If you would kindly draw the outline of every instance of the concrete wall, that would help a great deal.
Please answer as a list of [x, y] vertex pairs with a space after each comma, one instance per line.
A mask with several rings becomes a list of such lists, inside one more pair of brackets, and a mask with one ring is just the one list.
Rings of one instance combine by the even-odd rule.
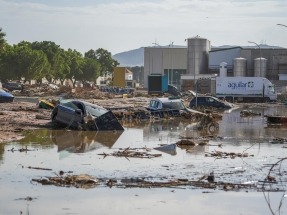
[[[267, 66], [266, 77], [270, 80], [278, 80], [279, 78], [278, 74], [287, 74], [287, 49], [269, 49], [261, 48], [261, 57], [266, 59], [267, 59]], [[241, 52], [242, 57], [246, 58], [247, 60], [247, 76], [254, 76], [254, 59], [255, 59], [260, 57], [260, 52], [259, 48], [257, 49], [243, 49]]]
[[153, 74], [159, 74], [164, 75], [164, 71], [173, 71], [175, 74], [176, 70], [186, 70], [187, 66], [187, 49], [185, 48], [157, 47], [148, 47], [144, 48], [144, 88], [148, 88], [148, 75]]

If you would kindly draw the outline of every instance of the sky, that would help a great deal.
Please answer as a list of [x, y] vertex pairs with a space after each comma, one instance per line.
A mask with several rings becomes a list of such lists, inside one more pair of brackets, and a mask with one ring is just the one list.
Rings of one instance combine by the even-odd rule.
[[[74, 49], [82, 53], [100, 48], [106, 49], [113, 55], [118, 53], [149, 46], [166, 46], [170, 44], [179, 45], [187, 45], [185, 39], [197, 36], [208, 39], [212, 46], [232, 45], [245, 46], [259, 44], [279, 46], [287, 48], [287, 28], [276, 24], [287, 25], [287, 0], [0, 0], [0, 27], [6, 34], [5, 40], [11, 45], [24, 41], [34, 42], [39, 41], [52, 41], [64, 49]], [[253, 44], [247, 42], [254, 42]]]

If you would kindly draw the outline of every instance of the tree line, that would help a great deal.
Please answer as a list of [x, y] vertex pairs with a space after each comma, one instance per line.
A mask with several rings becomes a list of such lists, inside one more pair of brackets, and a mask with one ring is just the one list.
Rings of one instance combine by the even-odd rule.
[[99, 76], [107, 75], [113, 73], [113, 68], [120, 64], [112, 58], [111, 53], [104, 49], [100, 48], [96, 50], [91, 49], [82, 55], [79, 51], [70, 49], [64, 50], [58, 45], [51, 41], [32, 42], [23, 41], [17, 44], [10, 45], [5, 41], [6, 34], [0, 27], [0, 79], [2, 83], [8, 80], [22, 80], [25, 82], [30, 82], [31, 80], [35, 80], [40, 84], [44, 78], [49, 82], [52, 83], [59, 79], [62, 85], [67, 78], [75, 85], [78, 80], [83, 83], [90, 82], [95, 82]]

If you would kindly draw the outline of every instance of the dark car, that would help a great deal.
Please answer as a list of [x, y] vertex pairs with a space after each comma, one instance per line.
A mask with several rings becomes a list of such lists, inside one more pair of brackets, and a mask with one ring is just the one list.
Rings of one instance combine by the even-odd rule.
[[6, 83], [2, 83], [2, 88], [9, 90], [9, 91], [20, 90], [20, 91], [24, 89], [23, 88], [22, 84], [14, 82], [4, 82]]
[[150, 103], [148, 107], [147, 108], [148, 111], [150, 111], [151, 115], [160, 117], [161, 118], [165, 117], [166, 116], [181, 116], [182, 113], [186, 111], [187, 111], [185, 106], [179, 97], [164, 97], [162, 98], [154, 98], [150, 100]]
[[197, 106], [201, 106], [210, 107], [226, 109], [232, 108], [233, 106], [232, 104], [225, 101], [223, 101], [215, 97], [211, 96], [196, 96], [198, 97], [193, 97], [193, 98], [190, 102], [189, 107], [192, 108], [196, 107]]
[[182, 93], [177, 89], [178, 88], [174, 86], [169, 84], [168, 87], [168, 93], [174, 96], [178, 96], [181, 97], [182, 95]]
[[63, 127], [72, 128], [82, 130], [95, 130], [99, 131], [110, 130], [124, 130], [124, 129], [112, 112], [100, 106], [87, 102], [79, 100], [61, 100], [59, 104], [53, 109], [51, 116], [53, 124], [62, 126]]
[[0, 89], [0, 103], [11, 102], [13, 102], [14, 98], [15, 97], [11, 94], [2, 89]]

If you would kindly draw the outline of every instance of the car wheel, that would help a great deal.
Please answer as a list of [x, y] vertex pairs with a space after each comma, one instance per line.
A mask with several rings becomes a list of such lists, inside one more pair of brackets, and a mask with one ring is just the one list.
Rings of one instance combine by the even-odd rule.
[[213, 122], [209, 123], [207, 127], [208, 127], [208, 131], [212, 134], [213, 134], [219, 130], [219, 124], [216, 122]]
[[265, 98], [265, 102], [269, 102], [268, 103], [270, 102], [270, 98]]

